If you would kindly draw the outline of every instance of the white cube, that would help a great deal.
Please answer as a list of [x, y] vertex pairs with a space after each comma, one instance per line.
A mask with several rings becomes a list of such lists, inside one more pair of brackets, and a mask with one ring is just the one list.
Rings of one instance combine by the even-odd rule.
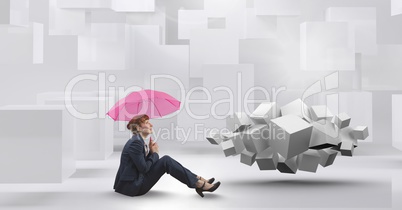
[[231, 115], [226, 118], [226, 127], [230, 130], [236, 132], [240, 132], [245, 130], [249, 125], [253, 124], [253, 123], [245, 112], [235, 112], [235, 113]]
[[338, 114], [338, 115], [334, 117], [334, 122], [338, 127], [339, 128], [341, 129], [346, 127], [349, 126], [351, 119], [346, 113], [342, 113]]
[[272, 123], [270, 124], [272, 132], [272, 138], [270, 141], [270, 146], [272, 147], [280, 154], [286, 159], [291, 158], [309, 149], [310, 140], [312, 132], [312, 126], [308, 123], [299, 117], [294, 115], [287, 115], [271, 120]]
[[326, 167], [332, 165], [338, 153], [338, 151], [328, 148], [320, 150], [318, 150], [318, 151], [320, 155], [320, 165], [324, 167]]
[[352, 132], [353, 137], [356, 139], [362, 140], [366, 139], [369, 135], [368, 128], [367, 126], [357, 126]]
[[256, 153], [250, 152], [246, 150], [244, 150], [241, 154], [241, 158], [240, 162], [250, 166], [254, 164], [256, 156]]
[[270, 132], [268, 126], [268, 125], [257, 124], [259, 125], [253, 125], [243, 132], [239, 133], [239, 135], [235, 138], [241, 138], [244, 144], [245, 148], [249, 151], [254, 153], [258, 153], [264, 150], [269, 147], [269, 142]]
[[75, 172], [74, 145], [74, 123], [71, 115], [67, 112], [63, 106], [33, 106], [9, 106], [0, 108], [0, 124], [1, 128], [0, 137], [0, 169], [1, 167], [0, 180], [1, 183], [60, 183], [65, 180]]
[[270, 147], [263, 151], [258, 153], [256, 157], [256, 161], [260, 170], [276, 170], [278, 161], [278, 155], [274, 150], [274, 149]]
[[262, 102], [253, 112], [250, 116], [251, 120], [256, 124], [267, 124], [269, 123], [271, 119], [278, 117], [277, 111], [277, 107], [275, 102]]
[[309, 149], [298, 156], [298, 169], [302, 171], [313, 172], [315, 173], [317, 170], [318, 166], [320, 162], [320, 156], [317, 150], [315, 150]]

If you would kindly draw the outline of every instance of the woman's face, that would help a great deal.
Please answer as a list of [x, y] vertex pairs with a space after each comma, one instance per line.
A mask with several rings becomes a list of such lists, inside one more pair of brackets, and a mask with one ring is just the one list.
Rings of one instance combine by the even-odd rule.
[[153, 125], [148, 121], [150, 120], [147, 120], [143, 123], [141, 123], [140, 131], [144, 136], [144, 134], [147, 135], [152, 133], [153, 131]]

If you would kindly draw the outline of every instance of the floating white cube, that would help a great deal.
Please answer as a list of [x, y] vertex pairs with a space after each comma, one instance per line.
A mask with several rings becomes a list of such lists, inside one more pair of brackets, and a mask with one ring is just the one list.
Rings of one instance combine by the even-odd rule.
[[269, 125], [263, 124], [265, 125], [259, 124], [257, 125], [253, 125], [243, 132], [239, 133], [239, 135], [235, 137], [237, 138], [241, 138], [244, 144], [245, 148], [249, 151], [254, 153], [258, 153], [264, 150], [269, 147], [270, 132], [268, 126]]
[[338, 115], [334, 117], [334, 122], [338, 127], [339, 128], [341, 129], [346, 127], [349, 126], [351, 119], [346, 113], [342, 113], [338, 114]]
[[249, 126], [253, 123], [245, 112], [235, 112], [235, 113], [227, 117], [226, 120], [227, 125], [226, 127], [230, 130], [237, 132], [239, 132], [243, 131]]
[[275, 102], [262, 102], [253, 112], [250, 116], [251, 120], [256, 124], [267, 124], [269, 123], [271, 119], [278, 117], [277, 111], [278, 109]]
[[290, 173], [295, 174], [297, 171], [298, 167], [297, 160], [298, 156], [295, 156], [291, 158], [287, 159], [282, 156], [279, 153], [278, 155], [278, 159], [277, 170], [278, 170], [282, 173]]
[[234, 133], [230, 138], [224, 139], [223, 140], [221, 143], [222, 150], [223, 150], [226, 157], [229, 156], [235, 156], [241, 153], [245, 148], [245, 147], [241, 139], [241, 138], [237, 137], [239, 136], [239, 133]]
[[340, 147], [340, 151], [342, 156], [348, 156], [352, 157], [353, 155], [354, 149], [354, 145], [353, 141], [347, 140], [343, 140]]
[[241, 153], [241, 157], [240, 162], [250, 166], [254, 164], [256, 156], [256, 153], [250, 152], [246, 150], [245, 150]]
[[278, 154], [272, 149], [274, 148], [267, 148], [267, 149], [263, 151], [258, 153], [256, 157], [256, 161], [260, 170], [276, 170], [277, 165], [278, 161]]
[[318, 166], [320, 162], [320, 156], [317, 150], [314, 150], [310, 149], [306, 151], [299, 155], [297, 160], [298, 162], [298, 169], [302, 171], [313, 172], [315, 173], [317, 170]]
[[318, 150], [318, 151], [320, 155], [320, 165], [324, 167], [326, 167], [332, 165], [338, 153], [338, 151], [328, 148], [320, 150]]
[[363, 140], [367, 138], [369, 134], [368, 129], [368, 127], [366, 126], [357, 126], [352, 132], [353, 137], [356, 139]]
[[287, 115], [271, 120], [271, 129], [273, 133], [270, 142], [270, 146], [272, 147], [280, 154], [286, 159], [291, 158], [309, 149], [309, 145], [313, 127], [308, 123], [297, 116], [293, 115]]

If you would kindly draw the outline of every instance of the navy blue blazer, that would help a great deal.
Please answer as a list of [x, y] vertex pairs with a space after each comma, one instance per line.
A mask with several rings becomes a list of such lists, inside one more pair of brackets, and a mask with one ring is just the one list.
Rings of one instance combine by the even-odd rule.
[[157, 153], [153, 153], [149, 152], [148, 156], [146, 156], [144, 145], [145, 143], [143, 139], [140, 134], [131, 136], [133, 137], [128, 140], [124, 147], [121, 155], [120, 164], [117, 174], [115, 179], [114, 186], [115, 191], [126, 195], [133, 196], [138, 195], [141, 186], [143, 182], [144, 176], [151, 168], [154, 163], [159, 159], [159, 155]]

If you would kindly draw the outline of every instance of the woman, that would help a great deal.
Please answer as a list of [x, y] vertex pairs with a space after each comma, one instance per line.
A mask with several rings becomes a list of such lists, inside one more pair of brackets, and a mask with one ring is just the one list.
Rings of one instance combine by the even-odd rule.
[[127, 127], [133, 134], [132, 138], [125, 144], [121, 155], [120, 166], [117, 173], [114, 185], [115, 192], [130, 196], [135, 196], [142, 195], [148, 192], [156, 183], [165, 172], [169, 174], [181, 182], [185, 184], [190, 188], [195, 188], [197, 193], [204, 198], [203, 191], [213, 192], [215, 190], [220, 186], [220, 182], [213, 184], [214, 178], [207, 180], [194, 174], [172, 158], [168, 156], [159, 157], [159, 148], [157, 143], [150, 140], [148, 146], [143, 139], [147, 139], [153, 131], [152, 129], [153, 125], [149, 121], [149, 117], [146, 115], [138, 115], [130, 120]]

